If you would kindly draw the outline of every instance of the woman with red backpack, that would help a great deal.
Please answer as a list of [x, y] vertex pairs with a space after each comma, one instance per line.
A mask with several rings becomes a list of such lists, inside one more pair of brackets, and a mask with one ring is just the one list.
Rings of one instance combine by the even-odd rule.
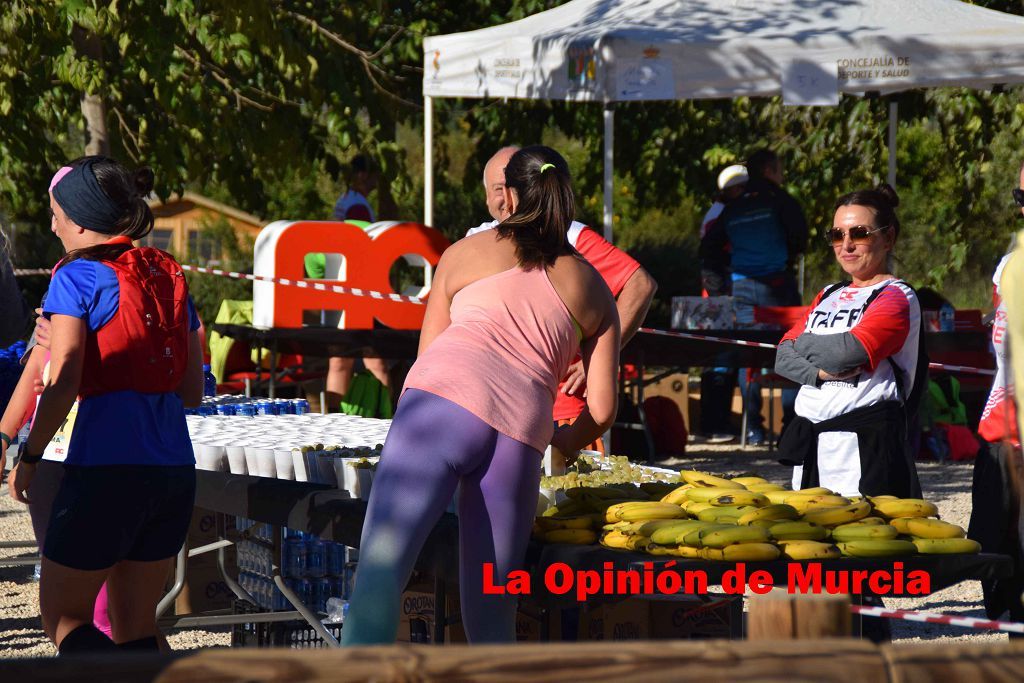
[[[183, 408], [200, 403], [203, 385], [199, 324], [180, 266], [165, 252], [131, 244], [152, 231], [154, 219], [144, 197], [152, 191], [153, 174], [147, 167], [132, 173], [110, 158], [92, 157], [58, 172], [50, 194], [51, 228], [69, 252], [55, 270], [43, 312], [51, 321], [50, 369], [31, 430], [9, 484], [12, 497], [27, 503], [36, 466], [53, 434], [61, 427], [76, 396], [79, 402], [63, 478], [55, 500], [43, 550], [40, 603], [44, 629], [62, 654], [93, 650], [158, 649], [155, 610], [172, 562], [187, 533], [195, 494], [194, 461]], [[106, 581], [114, 640], [101, 633], [92, 623], [94, 600]]]

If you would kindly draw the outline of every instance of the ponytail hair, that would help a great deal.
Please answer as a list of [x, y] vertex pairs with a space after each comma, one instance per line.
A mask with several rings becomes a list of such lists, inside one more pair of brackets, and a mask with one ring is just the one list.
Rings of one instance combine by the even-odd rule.
[[843, 206], [864, 206], [874, 210], [877, 227], [888, 226], [895, 242], [900, 230], [900, 223], [895, 210], [899, 204], [899, 198], [894, 188], [887, 183], [882, 183], [876, 188], [855, 191], [844, 195], [837, 200], [833, 209], [837, 210]]
[[[118, 210], [119, 216], [106, 234], [127, 236], [134, 242], [143, 238], [150, 233], [154, 225], [154, 217], [145, 198], [153, 191], [155, 175], [150, 167], [143, 167], [131, 172], [112, 158], [97, 155], [78, 158], [67, 165], [75, 168], [88, 163], [102, 192]], [[122, 244], [100, 244], [71, 251], [62, 259], [60, 266], [78, 259], [99, 260], [115, 260], [132, 246]]]
[[505, 169], [505, 184], [516, 191], [518, 201], [515, 212], [496, 228], [501, 239], [513, 239], [519, 266], [527, 270], [552, 265], [559, 256], [574, 253], [566, 235], [576, 213], [575, 200], [568, 165], [562, 156], [548, 146], [535, 145], [521, 149], [511, 157]]

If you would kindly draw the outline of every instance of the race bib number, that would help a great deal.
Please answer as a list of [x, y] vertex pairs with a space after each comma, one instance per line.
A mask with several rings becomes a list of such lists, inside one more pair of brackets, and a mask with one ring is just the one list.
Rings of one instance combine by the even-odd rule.
[[56, 461], [64, 461], [67, 457], [68, 453], [68, 449], [77, 415], [79, 402], [76, 400], [64, 421], [45, 448], [44, 453], [44, 459]]

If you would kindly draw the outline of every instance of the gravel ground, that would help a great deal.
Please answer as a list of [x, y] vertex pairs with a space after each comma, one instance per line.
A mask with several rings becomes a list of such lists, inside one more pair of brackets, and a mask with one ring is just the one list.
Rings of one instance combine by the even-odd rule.
[[[0, 568], [0, 658], [50, 656], [56, 652], [41, 631], [38, 615], [38, 584], [32, 580], [32, 567]], [[766, 448], [751, 448], [743, 451], [732, 445], [690, 445], [688, 458], [668, 462], [663, 465], [675, 468], [686, 467], [733, 475], [743, 472], [754, 472], [772, 481], [788, 484], [790, 469], [778, 464]], [[918, 469], [926, 497], [938, 504], [942, 518], [966, 528], [970, 513], [971, 464], [918, 463]], [[885, 601], [886, 606], [901, 609], [935, 611], [984, 618], [981, 588], [977, 581], [967, 581], [923, 598], [892, 598]], [[892, 620], [893, 641], [901, 643], [938, 639], [984, 641], [1006, 640], [1006, 634], [986, 631], [972, 631], [956, 627]], [[5, 489], [0, 499], [0, 541], [31, 540], [32, 533], [26, 508], [7, 497]], [[173, 632], [167, 637], [173, 649], [184, 650], [229, 645], [230, 633], [226, 628], [216, 631], [192, 630]], [[0, 549], [0, 558], [17, 555], [15, 551]]]

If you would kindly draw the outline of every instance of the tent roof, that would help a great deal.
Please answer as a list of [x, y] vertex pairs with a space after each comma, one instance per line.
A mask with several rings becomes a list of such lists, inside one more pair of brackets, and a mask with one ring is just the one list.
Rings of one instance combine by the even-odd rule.
[[475, 31], [425, 38], [423, 94], [438, 97], [498, 97], [600, 101], [719, 98], [777, 95], [782, 91], [782, 78], [813, 78], [820, 72], [825, 88], [849, 93], [891, 92], [920, 87], [960, 85], [978, 87], [1024, 82], [1024, 18], [950, 0], [578, 0], [515, 22]]

